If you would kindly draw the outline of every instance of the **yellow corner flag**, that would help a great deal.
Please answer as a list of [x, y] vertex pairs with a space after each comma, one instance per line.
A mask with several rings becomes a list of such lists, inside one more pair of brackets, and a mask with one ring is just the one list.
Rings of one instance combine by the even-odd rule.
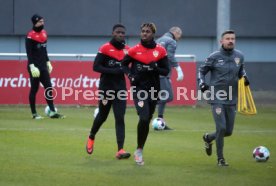
[[244, 85], [245, 80], [243, 76], [239, 81], [238, 84], [238, 112], [242, 114], [249, 115], [253, 115], [257, 114], [257, 112], [253, 98], [251, 92], [249, 85], [247, 86]]

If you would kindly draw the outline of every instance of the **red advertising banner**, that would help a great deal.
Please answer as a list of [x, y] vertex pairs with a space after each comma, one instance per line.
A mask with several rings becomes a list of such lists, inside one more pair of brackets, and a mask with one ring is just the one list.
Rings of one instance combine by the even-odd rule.
[[[54, 68], [51, 74], [51, 80], [53, 88], [54, 104], [75, 105], [97, 105], [98, 101], [97, 90], [99, 83], [100, 74], [92, 70], [92, 62], [70, 61], [51, 61]], [[0, 60], [0, 104], [29, 104], [28, 98], [29, 96], [30, 84], [29, 75], [27, 71], [27, 61], [11, 60]], [[174, 69], [171, 77], [174, 93], [174, 99], [169, 105], [196, 105], [196, 100], [192, 99], [193, 95], [196, 91], [196, 62], [182, 62], [180, 65], [184, 74], [184, 80], [179, 82], [176, 81], [177, 75]], [[41, 85], [38, 93], [36, 99], [37, 104], [46, 104], [44, 96], [44, 87]], [[132, 100], [128, 100], [128, 104], [133, 104]], [[128, 90], [129, 88], [129, 82], [128, 84]], [[131, 99], [131, 96], [127, 97]]]

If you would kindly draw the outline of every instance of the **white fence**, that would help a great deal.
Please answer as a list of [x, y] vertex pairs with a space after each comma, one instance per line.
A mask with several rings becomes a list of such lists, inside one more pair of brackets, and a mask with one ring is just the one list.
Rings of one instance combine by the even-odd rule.
[[[67, 58], [71, 58], [80, 60], [84, 58], [95, 58], [96, 54], [75, 54], [69, 53], [71, 54], [59, 53], [49, 53], [48, 56], [50, 57]], [[5, 57], [10, 57], [8, 58], [15, 57], [19, 57], [15, 59], [22, 58], [20, 57], [26, 58], [26, 53], [0, 53], [0, 59], [5, 59]], [[189, 59], [190, 59], [189, 61], [195, 62], [196, 60], [196, 56], [191, 54], [176, 54], [175, 57], [179, 59], [184, 59], [182, 58]]]

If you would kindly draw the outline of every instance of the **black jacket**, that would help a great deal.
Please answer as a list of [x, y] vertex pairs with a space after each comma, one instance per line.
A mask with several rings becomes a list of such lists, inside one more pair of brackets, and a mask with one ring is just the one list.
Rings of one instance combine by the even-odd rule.
[[[157, 45], [153, 48], [148, 48], [140, 43], [135, 46], [129, 49], [128, 53], [122, 62], [123, 67], [126, 74], [130, 76], [134, 77], [135, 81], [131, 82], [132, 86], [136, 86], [136, 90], [144, 90], [148, 91], [153, 87], [157, 92], [160, 91], [160, 82], [159, 75], [166, 76], [169, 72], [169, 68], [167, 54], [165, 49], [161, 45]], [[155, 69], [152, 68], [152, 64], [157, 64]]]
[[40, 32], [36, 32], [33, 30], [29, 32], [25, 40], [25, 44], [28, 61], [28, 68], [30, 64], [34, 64], [35, 66], [41, 70], [47, 70], [47, 67], [46, 62], [49, 61], [47, 50], [47, 34], [45, 30], [43, 30]]
[[93, 65], [93, 70], [97, 72], [101, 73], [100, 80], [99, 90], [126, 90], [126, 86], [124, 74], [121, 68], [121, 61], [125, 56], [127, 52], [128, 46], [124, 46], [123, 48], [117, 46], [113, 39], [112, 41], [105, 44], [101, 46], [98, 52]]
[[[228, 104], [233, 105], [237, 103], [238, 91], [238, 80], [243, 76], [247, 76], [244, 67], [244, 57], [241, 52], [237, 50], [227, 51], [222, 48], [220, 50], [213, 53], [205, 60], [205, 63], [200, 66], [198, 76], [199, 84], [205, 83], [205, 75], [209, 72], [211, 73], [210, 82], [209, 84], [212, 91], [212, 87], [214, 91], [214, 99], [207, 102], [212, 103]], [[218, 91], [223, 91], [227, 93], [227, 99], [223, 100], [217, 99], [216, 95]]]

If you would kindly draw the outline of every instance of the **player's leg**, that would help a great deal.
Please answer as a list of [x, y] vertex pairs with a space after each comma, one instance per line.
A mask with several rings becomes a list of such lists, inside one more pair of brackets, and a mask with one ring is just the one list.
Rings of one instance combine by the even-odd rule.
[[149, 100], [149, 117], [150, 115], [149, 121], [149, 123], [151, 119], [152, 119], [156, 108], [157, 102], [156, 100]]
[[225, 137], [230, 136], [232, 135], [234, 127], [234, 123], [236, 114], [236, 105], [227, 105], [226, 107], [225, 105], [226, 115], [226, 128]]
[[53, 102], [53, 98], [54, 99], [52, 94], [53, 92], [52, 83], [51, 85], [50, 76], [48, 70], [41, 70], [40, 73], [40, 80], [43, 85], [45, 90], [44, 95], [47, 103], [50, 109], [50, 112], [49, 117], [52, 118], [63, 118], [66, 117], [56, 112], [55, 107]]
[[[172, 89], [171, 80], [167, 77], [161, 77], [160, 80], [160, 86], [161, 96], [159, 101], [158, 102], [158, 117], [160, 118], [164, 118], [164, 114], [166, 105], [167, 103], [173, 100], [173, 93]], [[169, 125], [166, 125], [164, 130], [170, 130], [172, 129], [167, 126]]]
[[[173, 99], [173, 95], [171, 83], [169, 78], [165, 77], [161, 77], [160, 80], [160, 86], [161, 96], [159, 101], [158, 102], [158, 117], [163, 118], [164, 113], [165, 109], [166, 103], [172, 101]], [[167, 92], [164, 92], [165, 91]]]
[[116, 97], [114, 101], [113, 102], [113, 109], [115, 121], [116, 137], [117, 141], [118, 151], [116, 154], [116, 158], [121, 159], [126, 159], [130, 157], [130, 153], [126, 152], [123, 148], [124, 147], [125, 133], [125, 123], [124, 119], [126, 107], [126, 100], [121, 100]]
[[[163, 92], [162, 94], [161, 92], [161, 97], [159, 98], [158, 105], [158, 116], [159, 118], [163, 118], [163, 115], [165, 108], [167, 100], [168, 99], [164, 97], [167, 95]], [[168, 78], [164, 77], [160, 77], [160, 91], [166, 91], [166, 79]]]
[[144, 100], [142, 100], [134, 99], [135, 106], [138, 114], [139, 116], [139, 120], [137, 128], [137, 148], [142, 148], [143, 150], [144, 145], [148, 135], [149, 129], [150, 118], [149, 103], [148, 99]]
[[[212, 155], [212, 145], [213, 145], [212, 141], [216, 139], [216, 131], [212, 133], [206, 133], [203, 135], [204, 147], [207, 155], [210, 156]], [[211, 107], [212, 109], [212, 106]]]
[[45, 91], [44, 95], [47, 103], [51, 111], [55, 112], [55, 108], [53, 102], [53, 97], [52, 93], [53, 91], [50, 79], [50, 76], [47, 70], [41, 70], [40, 75], [40, 80], [41, 82], [44, 87]]
[[88, 154], [92, 154], [94, 149], [94, 143], [95, 137], [97, 133], [102, 125], [106, 120], [109, 114], [111, 108], [112, 102], [111, 100], [103, 99], [104, 100], [99, 100], [99, 104], [98, 105], [99, 111], [93, 122], [88, 139], [87, 138], [86, 150]]
[[104, 100], [100, 100], [99, 103], [98, 108], [99, 106], [99, 112], [93, 122], [93, 124], [90, 133], [89, 137], [94, 140], [95, 136], [102, 125], [106, 120], [109, 114], [112, 104], [112, 100], [102, 99]]
[[139, 165], [143, 165], [144, 163], [142, 152], [149, 132], [149, 126], [150, 120], [152, 116], [150, 113], [149, 99], [142, 100], [135, 98], [134, 97], [134, 101], [137, 112], [139, 116], [139, 121], [137, 127], [137, 148], [134, 154], [134, 158], [136, 163]]
[[216, 143], [217, 151], [218, 165], [221, 166], [228, 166], [228, 165], [225, 161], [223, 153], [224, 143], [224, 137], [226, 129], [226, 120], [225, 116], [226, 114], [224, 105], [220, 104], [212, 104], [212, 110], [213, 116], [216, 126]]
[[39, 89], [39, 86], [40, 82], [39, 78], [33, 78], [30, 74], [30, 80], [31, 86], [29, 94], [29, 102], [33, 118], [34, 119], [41, 119], [42, 117], [37, 114], [36, 107], [36, 95]]

